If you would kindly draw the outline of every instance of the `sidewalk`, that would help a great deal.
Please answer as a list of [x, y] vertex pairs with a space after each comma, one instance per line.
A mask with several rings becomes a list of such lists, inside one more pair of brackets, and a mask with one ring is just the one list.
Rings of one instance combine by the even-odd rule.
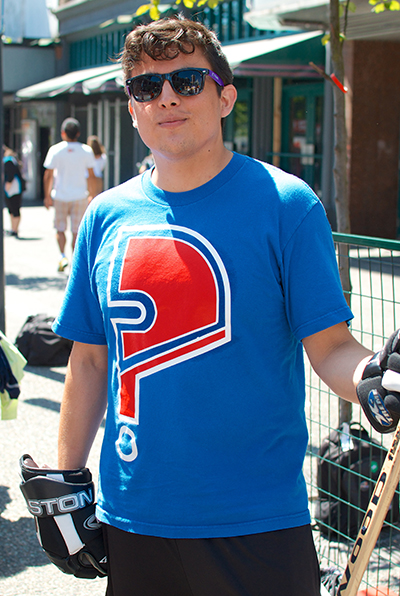
[[[29, 514], [19, 488], [19, 459], [25, 452], [30, 454], [41, 464], [46, 463], [51, 466], [56, 466], [56, 453], [59, 411], [66, 368], [52, 368], [27, 366], [22, 380], [17, 419], [12, 421], [0, 421], [0, 596], [104, 596], [107, 581], [103, 579], [81, 580], [64, 574], [51, 564], [39, 546], [35, 533], [33, 517]], [[42, 205], [28, 204], [22, 208], [20, 231], [20, 238], [4, 236], [5, 271], [6, 335], [14, 342], [18, 332], [29, 315], [41, 313], [55, 316], [59, 310], [67, 280], [68, 268], [64, 274], [57, 273], [59, 257], [53, 226], [53, 210], [47, 211]], [[100, 430], [91, 453], [88, 464], [96, 482], [98, 461], [102, 434]], [[4, 229], [9, 229], [9, 213], [4, 209]]]

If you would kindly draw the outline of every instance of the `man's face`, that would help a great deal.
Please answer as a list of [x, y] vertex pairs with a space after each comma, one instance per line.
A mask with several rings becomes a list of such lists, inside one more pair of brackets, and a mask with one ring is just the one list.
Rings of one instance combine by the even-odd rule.
[[[155, 157], [162, 156], [168, 159], [179, 160], [197, 155], [201, 156], [202, 151], [211, 151], [215, 147], [220, 147], [222, 140], [221, 119], [229, 114], [233, 107], [236, 96], [236, 92], [232, 84], [220, 89], [221, 95], [217, 90], [217, 84], [207, 75], [204, 88], [199, 95], [184, 97], [175, 92], [168, 81], [164, 82], [161, 94], [155, 99], [148, 102], [140, 103], [131, 98], [129, 108], [133, 122], [145, 144], [151, 149]], [[187, 55], [181, 54], [172, 60], [156, 61], [147, 56], [134, 69], [131, 73], [132, 77], [142, 74], [149, 73], [165, 74], [182, 68], [193, 67], [211, 69], [210, 65], [200, 50], [196, 48], [195, 53]]]

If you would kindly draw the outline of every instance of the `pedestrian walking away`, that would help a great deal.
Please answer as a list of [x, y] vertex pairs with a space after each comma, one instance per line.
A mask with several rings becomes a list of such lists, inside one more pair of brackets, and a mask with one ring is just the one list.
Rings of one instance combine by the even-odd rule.
[[74, 249], [76, 237], [80, 222], [89, 202], [96, 192], [94, 171], [95, 165], [95, 158], [91, 147], [78, 141], [80, 134], [80, 124], [75, 118], [68, 118], [63, 121], [61, 128], [62, 141], [50, 147], [44, 162], [44, 204], [47, 209], [54, 204], [55, 217], [54, 224], [57, 234], [57, 242], [61, 255], [58, 270], [63, 272], [68, 265], [66, 253], [66, 234], [68, 218], [70, 219], [70, 223], [72, 238], [72, 250]]
[[102, 192], [104, 184], [103, 182], [104, 170], [107, 163], [107, 156], [106, 151], [104, 147], [101, 143], [99, 138], [95, 135], [90, 135], [87, 140], [87, 145], [91, 147], [93, 151], [95, 158], [95, 165], [94, 169], [95, 179], [95, 190], [93, 194], [93, 198]]
[[[60, 474], [78, 470], [81, 478], [97, 429], [108, 410], [100, 464], [96, 516], [102, 524], [107, 558], [107, 596], [320, 596], [320, 572], [311, 530], [306, 485], [302, 470], [308, 439], [305, 415], [304, 348], [317, 374], [338, 396], [362, 406], [374, 427], [383, 433], [394, 429], [400, 413], [400, 395], [381, 380], [399, 351], [399, 334], [395, 331], [382, 352], [375, 356], [352, 337], [347, 324], [353, 315], [343, 296], [330, 227], [322, 203], [303, 181], [271, 165], [228, 150], [223, 143], [223, 121], [233, 110], [237, 96], [232, 73], [215, 34], [200, 23], [176, 16], [139, 26], [127, 35], [121, 61], [132, 122], [154, 157], [154, 167], [105, 192], [89, 205], [79, 229], [72, 269], [62, 307], [52, 329], [58, 334], [74, 341], [67, 372], [60, 416], [58, 464]], [[35, 463], [29, 457], [24, 472], [28, 480], [35, 471]], [[101, 574], [106, 561], [91, 554]]]
[[11, 226], [10, 235], [13, 236], [18, 237], [19, 228], [21, 216], [20, 212], [22, 201], [22, 194], [25, 189], [26, 184], [21, 172], [20, 165], [15, 152], [7, 146], [3, 145], [4, 184], [5, 200], [8, 211], [10, 215]]

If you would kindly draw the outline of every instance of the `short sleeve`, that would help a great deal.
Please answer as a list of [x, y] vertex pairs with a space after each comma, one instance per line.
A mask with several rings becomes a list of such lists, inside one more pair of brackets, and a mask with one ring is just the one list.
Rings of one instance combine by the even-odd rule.
[[60, 336], [79, 342], [98, 345], [103, 345], [107, 344], [102, 313], [99, 298], [92, 278], [93, 265], [88, 247], [91, 245], [86, 216], [81, 223], [75, 248], [70, 278], [68, 282], [60, 312], [54, 322], [53, 329]]
[[54, 158], [54, 152], [53, 147], [50, 147], [47, 153], [44, 161], [43, 166], [46, 169], [55, 169]]
[[286, 245], [283, 254], [284, 273], [283, 280], [287, 314], [292, 331], [299, 340], [344, 321], [350, 321], [353, 317], [352, 313], [345, 300], [340, 280], [337, 264], [331, 229], [322, 204], [318, 201], [306, 215], [297, 228]]

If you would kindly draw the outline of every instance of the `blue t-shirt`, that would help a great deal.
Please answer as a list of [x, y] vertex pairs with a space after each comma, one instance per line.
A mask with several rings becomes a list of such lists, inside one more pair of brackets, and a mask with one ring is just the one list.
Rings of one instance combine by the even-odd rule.
[[174, 538], [201, 538], [243, 535], [309, 524], [308, 500], [302, 469], [308, 437], [304, 410], [305, 390], [302, 338], [353, 317], [341, 290], [331, 232], [322, 204], [303, 181], [261, 162], [235, 153], [227, 167], [205, 185], [184, 193], [170, 193], [153, 186], [150, 170], [103, 194], [91, 203], [81, 224], [71, 274], [61, 312], [53, 328], [58, 334], [80, 342], [109, 345], [108, 411], [101, 457], [97, 514], [100, 520], [130, 532]]

